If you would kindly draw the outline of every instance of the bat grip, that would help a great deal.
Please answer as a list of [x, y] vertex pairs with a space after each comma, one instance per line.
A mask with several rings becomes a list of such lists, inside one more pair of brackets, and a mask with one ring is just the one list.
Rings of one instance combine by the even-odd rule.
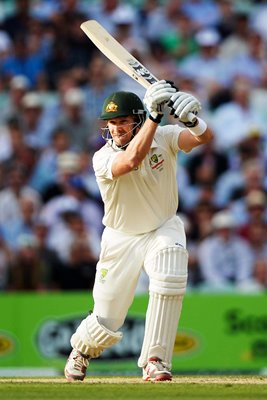
[[188, 118], [192, 123], [195, 122], [196, 118], [197, 120], [197, 115], [191, 112], [189, 113], [188, 114]]

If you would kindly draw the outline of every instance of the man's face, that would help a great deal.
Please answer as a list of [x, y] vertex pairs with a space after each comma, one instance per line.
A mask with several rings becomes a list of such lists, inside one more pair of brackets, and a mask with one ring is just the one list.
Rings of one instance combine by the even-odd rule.
[[126, 117], [120, 117], [109, 120], [108, 121], [108, 128], [111, 135], [115, 143], [118, 147], [123, 147], [129, 143], [132, 137], [134, 128], [136, 124], [136, 123], [133, 116], [128, 116]]

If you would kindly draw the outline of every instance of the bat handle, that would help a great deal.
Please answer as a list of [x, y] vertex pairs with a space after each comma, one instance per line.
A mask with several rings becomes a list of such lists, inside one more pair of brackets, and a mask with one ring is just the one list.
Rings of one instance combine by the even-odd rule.
[[188, 120], [189, 118], [190, 122], [195, 122], [196, 118], [197, 120], [197, 115], [191, 112], [188, 114]]

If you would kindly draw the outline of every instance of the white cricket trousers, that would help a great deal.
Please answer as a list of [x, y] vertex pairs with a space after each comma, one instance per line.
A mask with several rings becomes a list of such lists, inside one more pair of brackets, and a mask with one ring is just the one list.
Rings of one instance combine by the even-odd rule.
[[97, 265], [97, 269], [93, 291], [94, 305], [94, 314], [99, 317], [99, 321], [109, 329], [116, 332], [123, 324], [134, 297], [135, 291], [142, 268], [145, 270], [149, 278], [151, 268], [153, 268], [153, 260], [159, 251], [169, 247], [179, 247], [186, 248], [186, 239], [183, 222], [178, 216], [174, 216], [163, 224], [161, 227], [151, 232], [137, 235], [132, 235], [123, 233], [110, 228], [105, 228], [102, 237], [100, 258]]

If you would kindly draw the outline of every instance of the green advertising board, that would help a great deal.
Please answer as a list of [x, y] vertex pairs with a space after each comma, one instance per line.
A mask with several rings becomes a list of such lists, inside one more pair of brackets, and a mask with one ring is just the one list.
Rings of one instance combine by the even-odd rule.
[[[259, 372], [267, 368], [267, 296], [262, 294], [257, 295], [189, 293], [184, 298], [182, 314], [174, 348], [173, 369], [174, 373], [235, 372], [241, 373]], [[70, 337], [76, 327], [92, 308], [93, 302], [91, 294], [80, 292], [79, 293], [5, 294], [0, 294], [0, 373], [2, 368], [52, 368], [59, 374], [63, 374], [63, 369], [70, 350]], [[105, 351], [100, 358], [91, 362], [89, 374], [138, 374], [137, 361], [141, 347], [144, 330], [144, 319], [148, 298], [143, 295], [136, 296], [122, 330], [124, 334], [123, 340], [112, 348]]]

